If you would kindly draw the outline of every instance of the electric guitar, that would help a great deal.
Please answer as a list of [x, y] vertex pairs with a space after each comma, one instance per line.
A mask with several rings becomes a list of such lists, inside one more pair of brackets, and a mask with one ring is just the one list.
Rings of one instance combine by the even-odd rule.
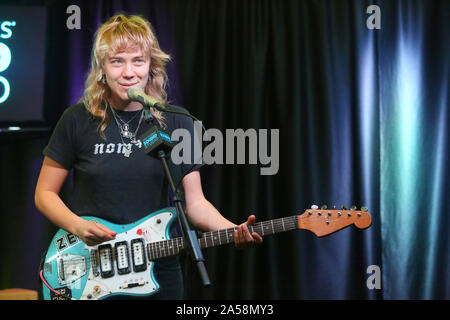
[[[122, 225], [114, 224], [99, 218], [87, 216], [82, 217], [88, 221], [94, 220], [117, 232], [116, 239], [92, 247], [88, 246], [77, 237], [60, 228], [53, 238], [45, 256], [40, 274], [42, 282], [42, 293], [45, 300], [67, 299], [88, 300], [105, 299], [115, 295], [148, 296], [157, 292], [160, 287], [153, 273], [154, 261], [161, 258], [176, 255], [186, 247], [183, 238], [169, 239], [169, 228], [177, 216], [175, 208], [166, 208], [153, 213], [132, 224]], [[371, 217], [366, 208], [356, 211], [356, 207], [329, 210], [324, 205], [320, 208], [314, 206], [300, 215], [259, 222], [249, 226], [249, 231], [265, 236], [296, 229], [305, 229], [311, 231], [318, 237], [326, 236], [353, 224], [360, 229], [368, 228], [371, 224]], [[206, 232], [198, 239], [200, 248], [207, 248], [226, 244], [234, 242], [234, 228], [210, 232]]]

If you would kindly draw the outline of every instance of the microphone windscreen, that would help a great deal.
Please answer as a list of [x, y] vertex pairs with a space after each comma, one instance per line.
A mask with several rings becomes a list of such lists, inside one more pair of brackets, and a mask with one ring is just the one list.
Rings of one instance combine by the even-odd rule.
[[130, 100], [135, 100], [142, 96], [143, 92], [141, 88], [134, 86], [132, 87], [131, 87], [127, 90], [127, 94]]

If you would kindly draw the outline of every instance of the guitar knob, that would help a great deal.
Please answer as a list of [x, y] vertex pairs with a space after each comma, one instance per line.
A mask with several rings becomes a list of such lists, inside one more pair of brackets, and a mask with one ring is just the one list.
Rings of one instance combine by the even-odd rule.
[[317, 205], [313, 205], [312, 204], [311, 209], [316, 210], [318, 209], [318, 206]]
[[341, 207], [342, 210], [347, 210], [347, 207], [343, 205]]
[[353, 211], [354, 211], [358, 208], [354, 205], [352, 206], [351, 206], [350, 210]]
[[368, 211], [368, 208], [366, 207], [361, 207], [361, 211], [366, 212]]
[[321, 208], [321, 210], [326, 210], [327, 209], [327, 205], [322, 205]]

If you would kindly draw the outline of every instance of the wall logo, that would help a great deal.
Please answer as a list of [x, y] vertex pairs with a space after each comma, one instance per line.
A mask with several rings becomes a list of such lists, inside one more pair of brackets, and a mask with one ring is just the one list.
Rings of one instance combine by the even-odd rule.
[[[11, 62], [11, 52], [8, 46], [0, 41], [0, 72], [5, 71], [9, 66]], [[0, 39], [8, 39], [12, 37], [12, 32], [11, 27], [15, 27], [16, 23], [15, 21], [3, 21], [0, 25]], [[8, 99], [10, 92], [10, 86], [8, 80], [4, 77], [0, 75], [0, 83], [3, 88], [3, 93], [0, 88], [0, 104], [4, 102]]]

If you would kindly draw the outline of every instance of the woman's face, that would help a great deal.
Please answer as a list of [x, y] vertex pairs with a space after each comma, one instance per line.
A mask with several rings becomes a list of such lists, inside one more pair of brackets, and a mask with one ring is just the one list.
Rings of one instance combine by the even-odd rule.
[[122, 52], [110, 52], [106, 57], [104, 63], [104, 70], [107, 83], [112, 93], [111, 98], [114, 105], [118, 107], [129, 103], [129, 99], [127, 95], [127, 91], [130, 87], [135, 86], [144, 89], [148, 81], [150, 66], [150, 61], [149, 57], [144, 56], [139, 48], [131, 48]]

